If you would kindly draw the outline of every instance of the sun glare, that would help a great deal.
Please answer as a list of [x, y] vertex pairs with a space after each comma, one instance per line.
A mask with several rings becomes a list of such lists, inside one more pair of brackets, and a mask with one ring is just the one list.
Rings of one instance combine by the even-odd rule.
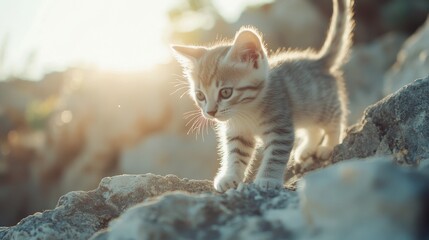
[[[47, 31], [42, 37], [46, 45], [41, 48], [52, 51], [48, 54], [55, 58], [56, 52], [49, 43], [53, 39], [60, 37], [71, 46], [66, 52], [70, 59], [83, 59], [91, 64], [95, 64], [101, 68], [121, 70], [135, 70], [148, 67], [161, 62], [168, 58], [169, 54], [163, 39], [163, 32], [167, 23], [166, 10], [168, 1], [153, 1], [129, 0], [125, 3], [121, 0], [69, 0], [65, 1], [52, 1], [49, 16], [53, 21], [46, 20], [46, 24], [53, 24], [52, 28], [46, 27]], [[65, 19], [67, 25], [63, 27], [63, 20], [59, 19]]]
[[40, 4], [40, 8], [30, 28], [26, 38], [32, 41], [29, 45], [34, 49], [36, 56], [36, 64], [41, 64], [47, 70], [61, 69], [71, 65], [89, 65], [104, 69], [126, 71], [133, 71], [145, 69], [168, 60], [170, 56], [169, 49], [163, 38], [167, 23], [167, 11], [173, 0], [164, 1], [118, 0], [45, 0]]

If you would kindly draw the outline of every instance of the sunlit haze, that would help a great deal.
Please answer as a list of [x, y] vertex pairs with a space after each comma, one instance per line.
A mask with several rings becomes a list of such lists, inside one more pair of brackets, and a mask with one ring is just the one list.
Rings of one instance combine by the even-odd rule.
[[[165, 31], [168, 24], [167, 10], [181, 1], [167, 0], [158, 1], [124, 0], [0, 0], [0, 80], [12, 75], [33, 79], [37, 79], [47, 72], [55, 70], [62, 70], [70, 66], [90, 66], [109, 70], [132, 71], [144, 70], [153, 65], [168, 61], [172, 57], [165, 37]], [[214, 5], [226, 19], [231, 21], [236, 19], [241, 11], [249, 2], [254, 3], [259, 1], [237, 1], [232, 4], [226, 0], [216, 0]]]

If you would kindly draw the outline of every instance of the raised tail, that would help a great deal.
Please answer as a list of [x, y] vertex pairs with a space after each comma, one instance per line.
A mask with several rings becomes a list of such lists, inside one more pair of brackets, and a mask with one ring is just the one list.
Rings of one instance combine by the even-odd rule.
[[327, 67], [332, 68], [337, 68], [345, 62], [349, 52], [352, 42], [352, 31], [354, 27], [353, 14], [352, 9], [354, 0], [333, 0], [333, 12], [330, 25], [325, 42], [318, 54], [320, 59]]

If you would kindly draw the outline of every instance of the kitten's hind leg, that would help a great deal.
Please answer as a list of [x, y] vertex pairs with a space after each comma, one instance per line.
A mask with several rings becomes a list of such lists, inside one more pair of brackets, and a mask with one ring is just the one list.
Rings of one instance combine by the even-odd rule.
[[340, 137], [342, 129], [342, 127], [340, 123], [336, 122], [329, 124], [324, 127], [325, 134], [324, 139], [322, 143], [317, 150], [316, 154], [317, 158], [322, 159], [320, 160], [325, 160], [329, 159], [332, 153], [333, 148], [340, 142]]
[[322, 130], [320, 127], [316, 126], [312, 126], [299, 130], [302, 134], [302, 141], [298, 146], [295, 151], [294, 158], [295, 156], [295, 161], [299, 163], [303, 163], [307, 160], [315, 155], [321, 142], [322, 138]]

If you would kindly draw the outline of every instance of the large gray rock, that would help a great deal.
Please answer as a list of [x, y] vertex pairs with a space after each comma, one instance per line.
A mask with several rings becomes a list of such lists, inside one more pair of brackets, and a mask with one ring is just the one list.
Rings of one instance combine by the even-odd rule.
[[396, 62], [385, 75], [384, 94], [387, 95], [394, 92], [402, 87], [416, 79], [426, 77], [429, 73], [429, 17], [426, 22], [415, 34], [408, 38], [398, 55]]
[[315, 239], [427, 239], [429, 225], [427, 212], [429, 208], [428, 196], [429, 184], [429, 176], [419, 172], [413, 168], [405, 168], [393, 163], [389, 157], [373, 157], [368, 159], [350, 160], [332, 166], [328, 168], [309, 173], [300, 184], [299, 189], [302, 213], [309, 224], [317, 233]]
[[363, 158], [379, 154], [384, 154], [391, 155], [398, 162], [416, 165], [421, 161], [429, 158], [429, 77], [417, 80], [366, 109], [364, 116], [359, 124], [355, 125], [349, 129], [347, 135], [342, 144], [338, 145], [334, 150], [332, 162], [358, 157]]
[[194, 193], [199, 193], [213, 190], [211, 181], [200, 181], [181, 179], [171, 175], [164, 177], [148, 174], [146, 175], [120, 175], [120, 176], [104, 178], [96, 190], [85, 192], [71, 192], [61, 197], [55, 209], [32, 215], [20, 221], [16, 226], [8, 228], [0, 229], [0, 239], [87, 239], [101, 229], [105, 228], [110, 220], [117, 217], [126, 209], [148, 198], [160, 195], [166, 192], [179, 190]]
[[261, 192], [252, 186], [241, 185], [239, 190], [230, 190], [225, 194], [207, 194], [195, 196], [178, 192], [165, 195], [156, 200], [140, 204], [128, 210], [119, 218], [113, 221], [108, 230], [93, 239], [222, 239], [275, 239], [289, 237], [295, 235], [281, 221], [280, 215], [275, 219], [267, 216], [276, 212], [276, 214], [297, 210], [298, 200], [296, 192], [290, 192], [286, 190]]

